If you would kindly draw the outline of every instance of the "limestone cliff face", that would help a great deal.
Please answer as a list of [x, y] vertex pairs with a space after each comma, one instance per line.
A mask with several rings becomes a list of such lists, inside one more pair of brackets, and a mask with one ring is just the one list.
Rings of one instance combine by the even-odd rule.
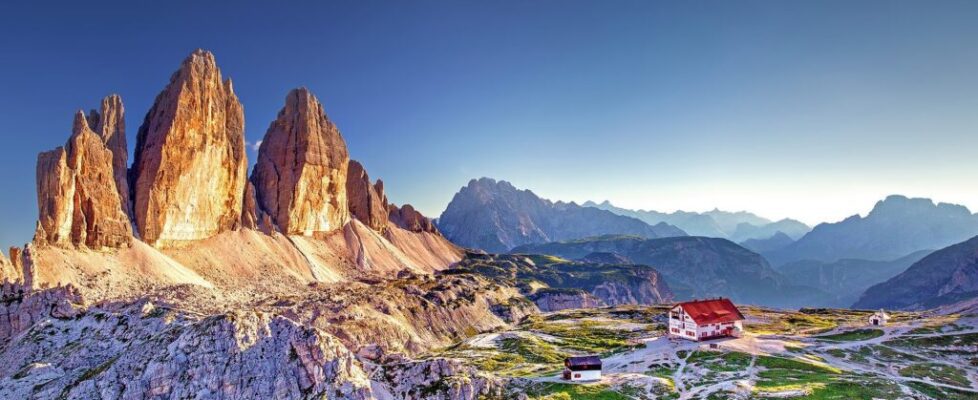
[[113, 155], [112, 161], [113, 173], [118, 193], [125, 212], [131, 216], [130, 197], [128, 181], [128, 151], [125, 133], [125, 124], [124, 107], [120, 96], [114, 94], [106, 97], [102, 101], [100, 111], [91, 110], [88, 116], [88, 125], [94, 132], [100, 136]]
[[350, 211], [351, 215], [376, 231], [384, 231], [388, 224], [388, 205], [382, 181], [378, 179], [373, 185], [366, 171], [360, 163], [354, 160], [350, 160], [346, 188]]
[[438, 233], [437, 229], [431, 220], [416, 210], [409, 204], [405, 204], [401, 207], [391, 204], [389, 207], [389, 218], [390, 222], [404, 229], [414, 232], [423, 232]]
[[245, 150], [243, 109], [234, 92], [230, 80], [223, 80], [213, 54], [198, 49], [186, 58], [167, 86], [158, 96], [139, 130], [131, 174], [134, 216], [139, 235], [148, 244], [160, 246], [207, 238], [240, 226], [248, 165]]
[[19, 280], [19, 276], [18, 272], [12, 263], [0, 252], [0, 283], [7, 282], [15, 282]]
[[327, 117], [318, 99], [305, 88], [292, 90], [288, 95], [285, 105], [268, 129], [260, 147], [258, 160], [250, 181], [255, 185], [258, 206], [267, 214], [282, 233], [293, 235], [310, 235], [317, 232], [329, 232], [342, 227], [350, 218], [346, 187], [349, 158], [347, 149], [338, 129]]
[[124, 246], [130, 242], [132, 235], [130, 224], [123, 207], [116, 184], [113, 166], [113, 154], [101, 137], [91, 130], [83, 113], [79, 112], [75, 118], [72, 135], [65, 146], [39, 155], [37, 165], [37, 187], [40, 231], [44, 241], [51, 244], [62, 246], [86, 247], [95, 249]]

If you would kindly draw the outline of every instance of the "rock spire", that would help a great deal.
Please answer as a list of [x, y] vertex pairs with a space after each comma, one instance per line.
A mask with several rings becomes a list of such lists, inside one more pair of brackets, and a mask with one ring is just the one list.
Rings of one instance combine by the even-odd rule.
[[134, 217], [140, 238], [151, 245], [162, 246], [188, 241], [204, 239], [240, 226], [244, 195], [246, 191], [247, 162], [245, 149], [243, 108], [235, 94], [230, 79], [224, 81], [212, 53], [197, 49], [185, 59], [166, 87], [157, 97], [138, 132], [135, 159], [131, 173]]
[[346, 145], [337, 127], [329, 120], [317, 98], [308, 89], [300, 88], [291, 91], [287, 96], [285, 105], [268, 129], [260, 146], [258, 160], [251, 178], [256, 191], [257, 204], [262, 211], [268, 215], [280, 232], [292, 235], [311, 235], [317, 232], [328, 232], [342, 227], [350, 218], [346, 187], [349, 158]]

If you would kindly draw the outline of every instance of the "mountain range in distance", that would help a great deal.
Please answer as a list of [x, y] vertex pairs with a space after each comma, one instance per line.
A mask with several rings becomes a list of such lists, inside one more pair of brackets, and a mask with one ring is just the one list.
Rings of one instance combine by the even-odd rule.
[[829, 297], [809, 306], [834, 307], [848, 308], [852, 306], [869, 287], [887, 280], [898, 275], [915, 263], [929, 254], [931, 250], [922, 250], [894, 260], [882, 261], [855, 259], [843, 259], [831, 262], [811, 260], [796, 261], [775, 268], [792, 283], [816, 288], [826, 293]]
[[681, 211], [667, 213], [619, 208], [608, 202], [578, 204], [552, 201], [503, 181], [484, 178], [471, 181], [458, 192], [436, 223], [447, 239], [461, 246], [497, 253], [539, 253], [591, 262], [626, 263], [651, 266], [661, 272], [677, 299], [728, 295], [736, 300], [779, 307], [847, 307], [889, 303], [898, 308], [923, 307], [922, 304], [944, 304], [969, 296], [965, 282], [972, 276], [967, 268], [956, 270], [954, 278], [934, 277], [955, 282], [956, 296], [942, 297], [942, 289], [924, 290], [919, 300], [908, 304], [878, 300], [883, 292], [866, 290], [906, 273], [919, 277], [929, 273], [926, 255], [978, 235], [978, 218], [963, 206], [939, 203], [926, 199], [892, 195], [878, 202], [865, 217], [855, 215], [839, 222], [819, 224], [812, 229], [796, 220], [772, 221], [748, 212], [731, 212], [716, 210], [700, 213]]
[[683, 230], [662, 222], [651, 225], [640, 220], [591, 207], [584, 207], [571, 202], [555, 202], [541, 198], [531, 191], [517, 188], [508, 182], [485, 178], [472, 180], [457, 193], [437, 221], [438, 228], [449, 240], [463, 247], [476, 248], [495, 253], [501, 253], [520, 245], [574, 239], [609, 234], [624, 234], [650, 238], [656, 238], [688, 235]]
[[650, 224], [665, 223], [678, 227], [693, 236], [699, 236], [723, 238], [738, 242], [753, 239], [764, 239], [769, 238], [780, 232], [795, 240], [800, 238], [812, 229], [800, 221], [786, 218], [775, 222], [746, 211], [729, 212], [717, 209], [700, 213], [679, 210], [671, 213], [667, 213], [650, 210], [634, 210], [618, 207], [606, 200], [600, 203], [589, 201], [583, 203], [584, 206], [593, 207], [636, 218]]
[[802, 260], [814, 260], [830, 262], [842, 259], [859, 259], [879, 261], [893, 260], [923, 250], [940, 249], [968, 239], [978, 234], [978, 217], [964, 206], [944, 203], [935, 203], [930, 199], [891, 195], [879, 201], [865, 217], [854, 215], [839, 222], [819, 224], [803, 237], [780, 249], [764, 252], [765, 257], [775, 266]]

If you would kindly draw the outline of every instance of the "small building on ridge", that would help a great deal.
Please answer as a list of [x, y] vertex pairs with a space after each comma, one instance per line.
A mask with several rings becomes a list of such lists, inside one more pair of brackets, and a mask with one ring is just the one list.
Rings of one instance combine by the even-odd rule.
[[569, 357], [564, 360], [565, 368], [563, 371], [563, 379], [573, 381], [595, 381], [601, 379], [602, 361], [598, 356], [581, 356], [579, 357]]
[[874, 313], [869, 316], [869, 324], [875, 326], [885, 326], [890, 317], [883, 309], [881, 309]]

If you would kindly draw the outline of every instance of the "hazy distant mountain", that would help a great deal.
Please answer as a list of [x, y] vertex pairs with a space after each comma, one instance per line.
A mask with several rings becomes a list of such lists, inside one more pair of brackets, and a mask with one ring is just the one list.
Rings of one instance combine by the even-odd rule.
[[597, 203], [590, 201], [584, 202], [582, 206], [599, 208], [600, 209], [610, 211], [616, 214], [636, 218], [650, 224], [656, 224], [664, 222], [677, 227], [681, 229], [690, 235], [694, 236], [717, 237], [726, 237], [727, 235], [719, 226], [713, 218], [709, 216], [693, 212], [677, 211], [673, 213], [665, 213], [649, 210], [635, 210], [627, 209], [615, 206], [607, 200], [601, 203]]
[[770, 238], [778, 233], [782, 233], [794, 241], [802, 237], [812, 229], [808, 225], [792, 219], [784, 219], [777, 221], [762, 225], [756, 225], [751, 223], [745, 222], [738, 224], [733, 232], [728, 238], [733, 241], [739, 242], [751, 239], [761, 239]]
[[738, 225], [745, 223], [757, 226], [762, 226], [771, 223], [772, 221], [749, 212], [743, 211], [734, 212], [724, 211], [717, 209], [701, 213], [710, 217], [715, 221], [722, 231], [726, 232], [728, 236], [733, 234], [737, 229]]
[[638, 264], [654, 266], [665, 277], [666, 281], [679, 300], [720, 296], [730, 297], [739, 302], [780, 307], [799, 307], [826, 295], [816, 289], [792, 284], [783, 276], [772, 268], [762, 256], [725, 239], [698, 237], [678, 237], [658, 239], [647, 239], [631, 236], [609, 236], [559, 242], [520, 246], [513, 249], [513, 253], [553, 255], [569, 259], [580, 259], [596, 252], [618, 254]]
[[775, 222], [745, 211], [733, 212], [723, 211], [716, 209], [702, 213], [679, 211], [671, 213], [666, 213], [650, 210], [632, 210], [615, 206], [606, 200], [600, 203], [589, 201], [582, 205], [610, 211], [617, 214], [637, 218], [649, 224], [664, 222], [682, 229], [690, 235], [695, 236], [726, 238], [737, 242], [749, 239], [764, 239], [770, 237], [779, 231], [783, 232], [793, 239], [799, 238], [809, 231], [810, 227], [796, 220], [786, 219]]
[[519, 190], [508, 182], [482, 178], [470, 182], [458, 192], [437, 221], [438, 227], [448, 239], [459, 245], [494, 252], [504, 252], [518, 245], [573, 239], [606, 234], [627, 234], [650, 238], [677, 236], [686, 236], [685, 231], [664, 223], [651, 225], [637, 219], [590, 207], [583, 207], [574, 203], [554, 202], [539, 197], [529, 190]]
[[930, 199], [917, 198], [912, 199], [894, 194], [877, 203], [871, 212], [865, 217], [855, 215], [837, 223], [820, 224], [802, 238], [783, 249], [763, 254], [775, 265], [806, 259], [832, 262], [836, 260], [847, 258], [874, 260], [891, 260], [921, 250], [942, 248], [969, 238], [978, 234], [978, 216], [974, 215], [964, 206], [941, 203], [935, 205]]
[[884, 282], [871, 287], [865, 292], [853, 306], [853, 308], [868, 309], [884, 308], [891, 309], [927, 309], [978, 297], [978, 236], [964, 242], [953, 245], [934, 252], [915, 263], [902, 273]]
[[762, 253], [777, 250], [786, 247], [795, 241], [783, 232], [778, 231], [773, 235], [764, 239], [748, 239], [738, 244], [750, 250], [758, 253]]
[[887, 280], [903, 272], [914, 263], [932, 252], [929, 250], [922, 250], [895, 260], [887, 261], [876, 261], [853, 259], [843, 259], [831, 263], [810, 260], [793, 262], [776, 269], [792, 282], [801, 285], [813, 286], [822, 290], [830, 295], [824, 302], [817, 302], [809, 305], [813, 307], [847, 307], [854, 303], [867, 288]]

